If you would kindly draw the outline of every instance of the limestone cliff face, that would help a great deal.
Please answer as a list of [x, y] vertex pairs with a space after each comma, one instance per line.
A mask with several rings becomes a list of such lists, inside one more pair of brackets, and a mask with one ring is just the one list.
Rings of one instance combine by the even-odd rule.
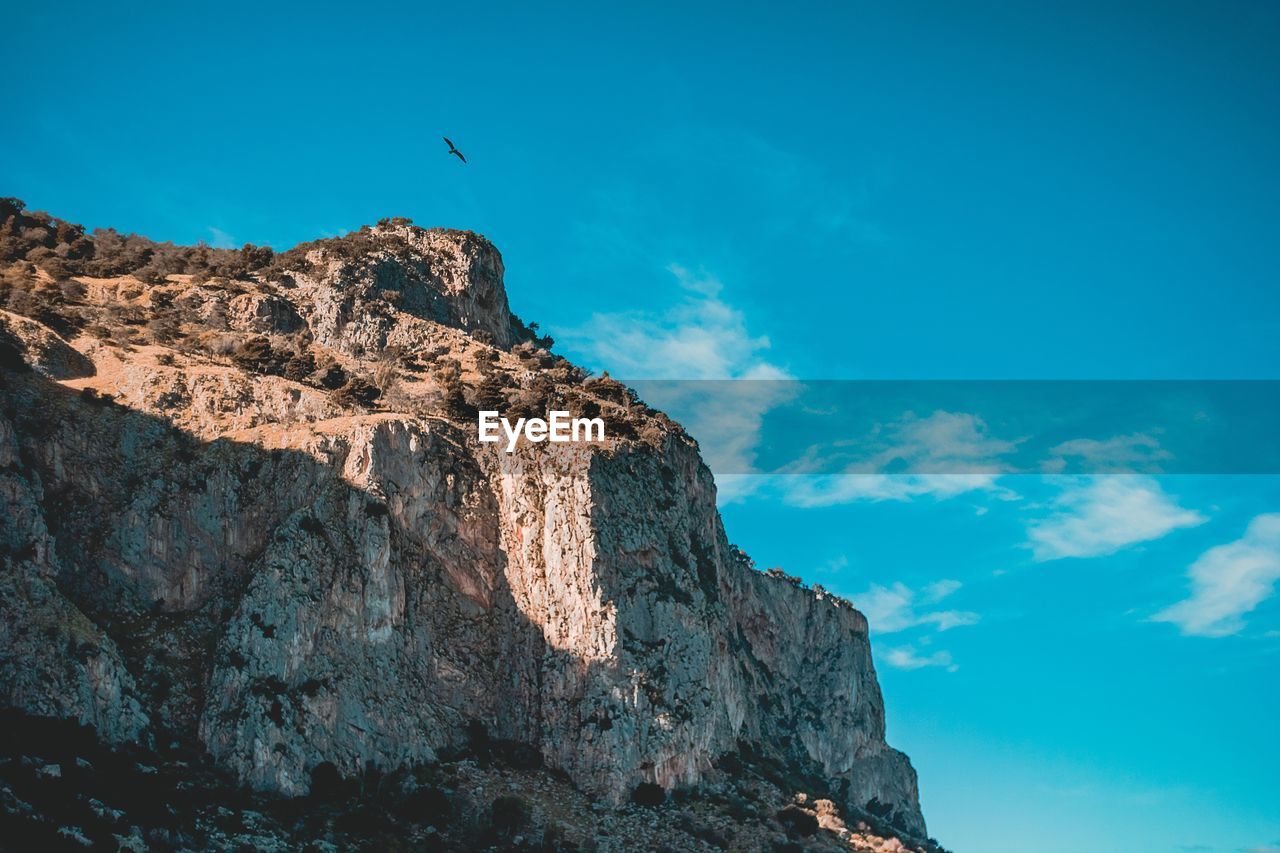
[[43, 494], [38, 479], [24, 476], [11, 423], [0, 418], [0, 552], [5, 553], [5, 571], [0, 577], [0, 684], [0, 702], [41, 715], [71, 718], [95, 727], [112, 741], [135, 738], [148, 724], [122, 656], [109, 638], [61, 594], [56, 584], [59, 567], [53, 541], [43, 520]]
[[[369, 247], [356, 247], [355, 254], [326, 252], [323, 246], [305, 254], [305, 264], [292, 274], [297, 286], [288, 302], [303, 316], [320, 345], [358, 355], [375, 352], [390, 345], [419, 346], [429, 324], [441, 324], [480, 336], [502, 348], [514, 341], [500, 255], [488, 241], [470, 232], [419, 229], [408, 225], [387, 224], [373, 230]], [[290, 310], [282, 306], [260, 305], [252, 311], [260, 327], [269, 326], [282, 313], [291, 324]]]
[[[727, 540], [716, 509], [714, 483], [692, 440], [623, 405], [650, 430], [600, 445], [523, 445], [513, 455], [475, 441], [474, 422], [442, 410], [433, 380], [402, 365], [398, 398], [359, 407], [319, 387], [171, 345], [132, 345], [72, 335], [69, 343], [42, 325], [8, 315], [4, 335], [36, 371], [0, 367], [0, 552], [5, 556], [0, 618], [0, 702], [42, 714], [75, 717], [117, 740], [159, 736], [198, 739], [217, 761], [256, 788], [305, 793], [311, 768], [327, 760], [346, 773], [428, 760], [462, 742], [474, 720], [496, 736], [529, 743], [583, 789], [618, 802], [643, 780], [670, 787], [699, 785], [725, 756], [748, 751], [798, 779], [815, 781], [852, 808], [886, 814], [908, 835], [925, 836], [910, 762], [885, 744], [883, 708], [863, 616], [840, 600], [758, 572]], [[611, 407], [610, 392], [511, 354], [521, 327], [508, 312], [499, 253], [476, 235], [393, 224], [374, 229], [357, 248], [313, 244], [284, 280], [237, 294], [175, 278], [157, 288], [224, 304], [229, 330], [262, 335], [308, 335], [311, 352], [335, 359], [352, 372], [387, 347], [458, 355], [469, 390], [496, 366], [523, 388], [567, 384]], [[89, 296], [119, 301], [120, 288], [89, 282]]]

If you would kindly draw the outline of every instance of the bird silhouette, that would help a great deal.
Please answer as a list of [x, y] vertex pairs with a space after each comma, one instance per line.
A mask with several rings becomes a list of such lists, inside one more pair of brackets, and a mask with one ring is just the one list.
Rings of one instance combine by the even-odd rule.
[[456, 147], [452, 141], [447, 137], [441, 137], [449, 145], [449, 154], [456, 155], [464, 164], [467, 162], [465, 157], [463, 155]]

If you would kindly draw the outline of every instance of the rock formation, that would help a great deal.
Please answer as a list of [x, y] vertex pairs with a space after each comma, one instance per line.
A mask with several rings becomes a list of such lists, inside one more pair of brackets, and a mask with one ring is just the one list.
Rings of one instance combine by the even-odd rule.
[[[691, 437], [610, 379], [593, 379], [558, 357], [509, 311], [498, 250], [474, 233], [420, 229], [398, 219], [217, 274], [223, 255], [187, 257], [168, 273], [175, 247], [157, 247], [134, 275], [98, 275], [105, 238], [88, 247], [15, 209], [6, 224], [8, 238], [54, 253], [9, 264], [7, 312], [0, 315], [0, 704], [32, 714], [79, 720], [111, 742], [193, 743], [244, 784], [289, 796], [306, 794], [318, 765], [331, 764], [344, 776], [433, 762], [457, 750], [480, 728], [490, 737], [529, 746], [582, 791], [616, 805], [643, 783], [693, 791], [744, 758], [773, 767], [781, 787], [824, 792], [846, 815], [877, 815], [910, 840], [926, 836], [910, 762], [884, 742], [884, 713], [863, 616], [841, 599], [759, 571], [727, 539], [716, 510], [714, 481]], [[545, 412], [550, 404], [607, 418], [610, 438], [598, 445], [521, 445], [513, 455], [476, 440], [474, 406]]]

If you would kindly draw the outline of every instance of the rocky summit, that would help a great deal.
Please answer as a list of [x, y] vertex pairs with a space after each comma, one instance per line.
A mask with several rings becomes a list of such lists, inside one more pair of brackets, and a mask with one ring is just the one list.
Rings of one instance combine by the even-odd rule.
[[[609, 376], [593, 377], [552, 352], [553, 341], [510, 313], [499, 251], [473, 232], [419, 228], [400, 218], [286, 251], [181, 247], [68, 223], [0, 200], [0, 684], [0, 810], [3, 835], [71, 847], [329, 849], [730, 849], [935, 850], [919, 808], [915, 773], [905, 755], [889, 747], [865, 618], [848, 603], [776, 570], [761, 572], [727, 538], [716, 509], [715, 482], [691, 436]], [[554, 408], [605, 420], [606, 439], [589, 444], [520, 444], [514, 452], [476, 439], [478, 409], [541, 417]]]

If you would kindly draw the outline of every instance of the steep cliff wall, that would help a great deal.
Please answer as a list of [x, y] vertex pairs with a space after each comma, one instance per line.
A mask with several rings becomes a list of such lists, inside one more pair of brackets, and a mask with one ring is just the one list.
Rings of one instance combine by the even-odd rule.
[[[183, 299], [225, 319], [226, 333], [305, 337], [307, 358], [330, 359], [355, 376], [390, 348], [401, 354], [395, 393], [363, 404], [326, 389], [318, 373], [297, 379], [178, 343], [67, 335], [10, 315], [0, 333], [36, 372], [12, 362], [0, 375], [0, 493], [5, 590], [0, 638], [0, 702], [38, 713], [77, 718], [116, 741], [159, 736], [198, 739], [219, 763], [253, 786], [299, 795], [321, 761], [348, 773], [429, 760], [463, 742], [476, 721], [496, 736], [528, 743], [583, 789], [620, 802], [643, 780], [669, 788], [698, 785], [728, 756], [748, 755], [828, 791], [848, 808], [886, 814], [909, 836], [925, 835], [910, 762], [884, 743], [884, 715], [864, 618], [846, 603], [755, 571], [726, 538], [715, 507], [715, 486], [692, 441], [667, 420], [528, 346], [512, 349], [523, 328], [508, 312], [497, 250], [475, 235], [388, 224], [347, 242], [309, 244], [276, 279], [230, 289], [176, 275], [148, 289], [100, 279], [82, 282], [88, 304], [129, 305], [144, 314]], [[533, 393], [603, 409], [617, 429], [603, 446], [525, 445], [512, 455], [476, 442], [474, 425], [448, 401], [490, 392], [497, 371], [514, 406]], [[444, 375], [418, 362], [457, 359]], [[182, 341], [208, 339], [188, 323]]]

